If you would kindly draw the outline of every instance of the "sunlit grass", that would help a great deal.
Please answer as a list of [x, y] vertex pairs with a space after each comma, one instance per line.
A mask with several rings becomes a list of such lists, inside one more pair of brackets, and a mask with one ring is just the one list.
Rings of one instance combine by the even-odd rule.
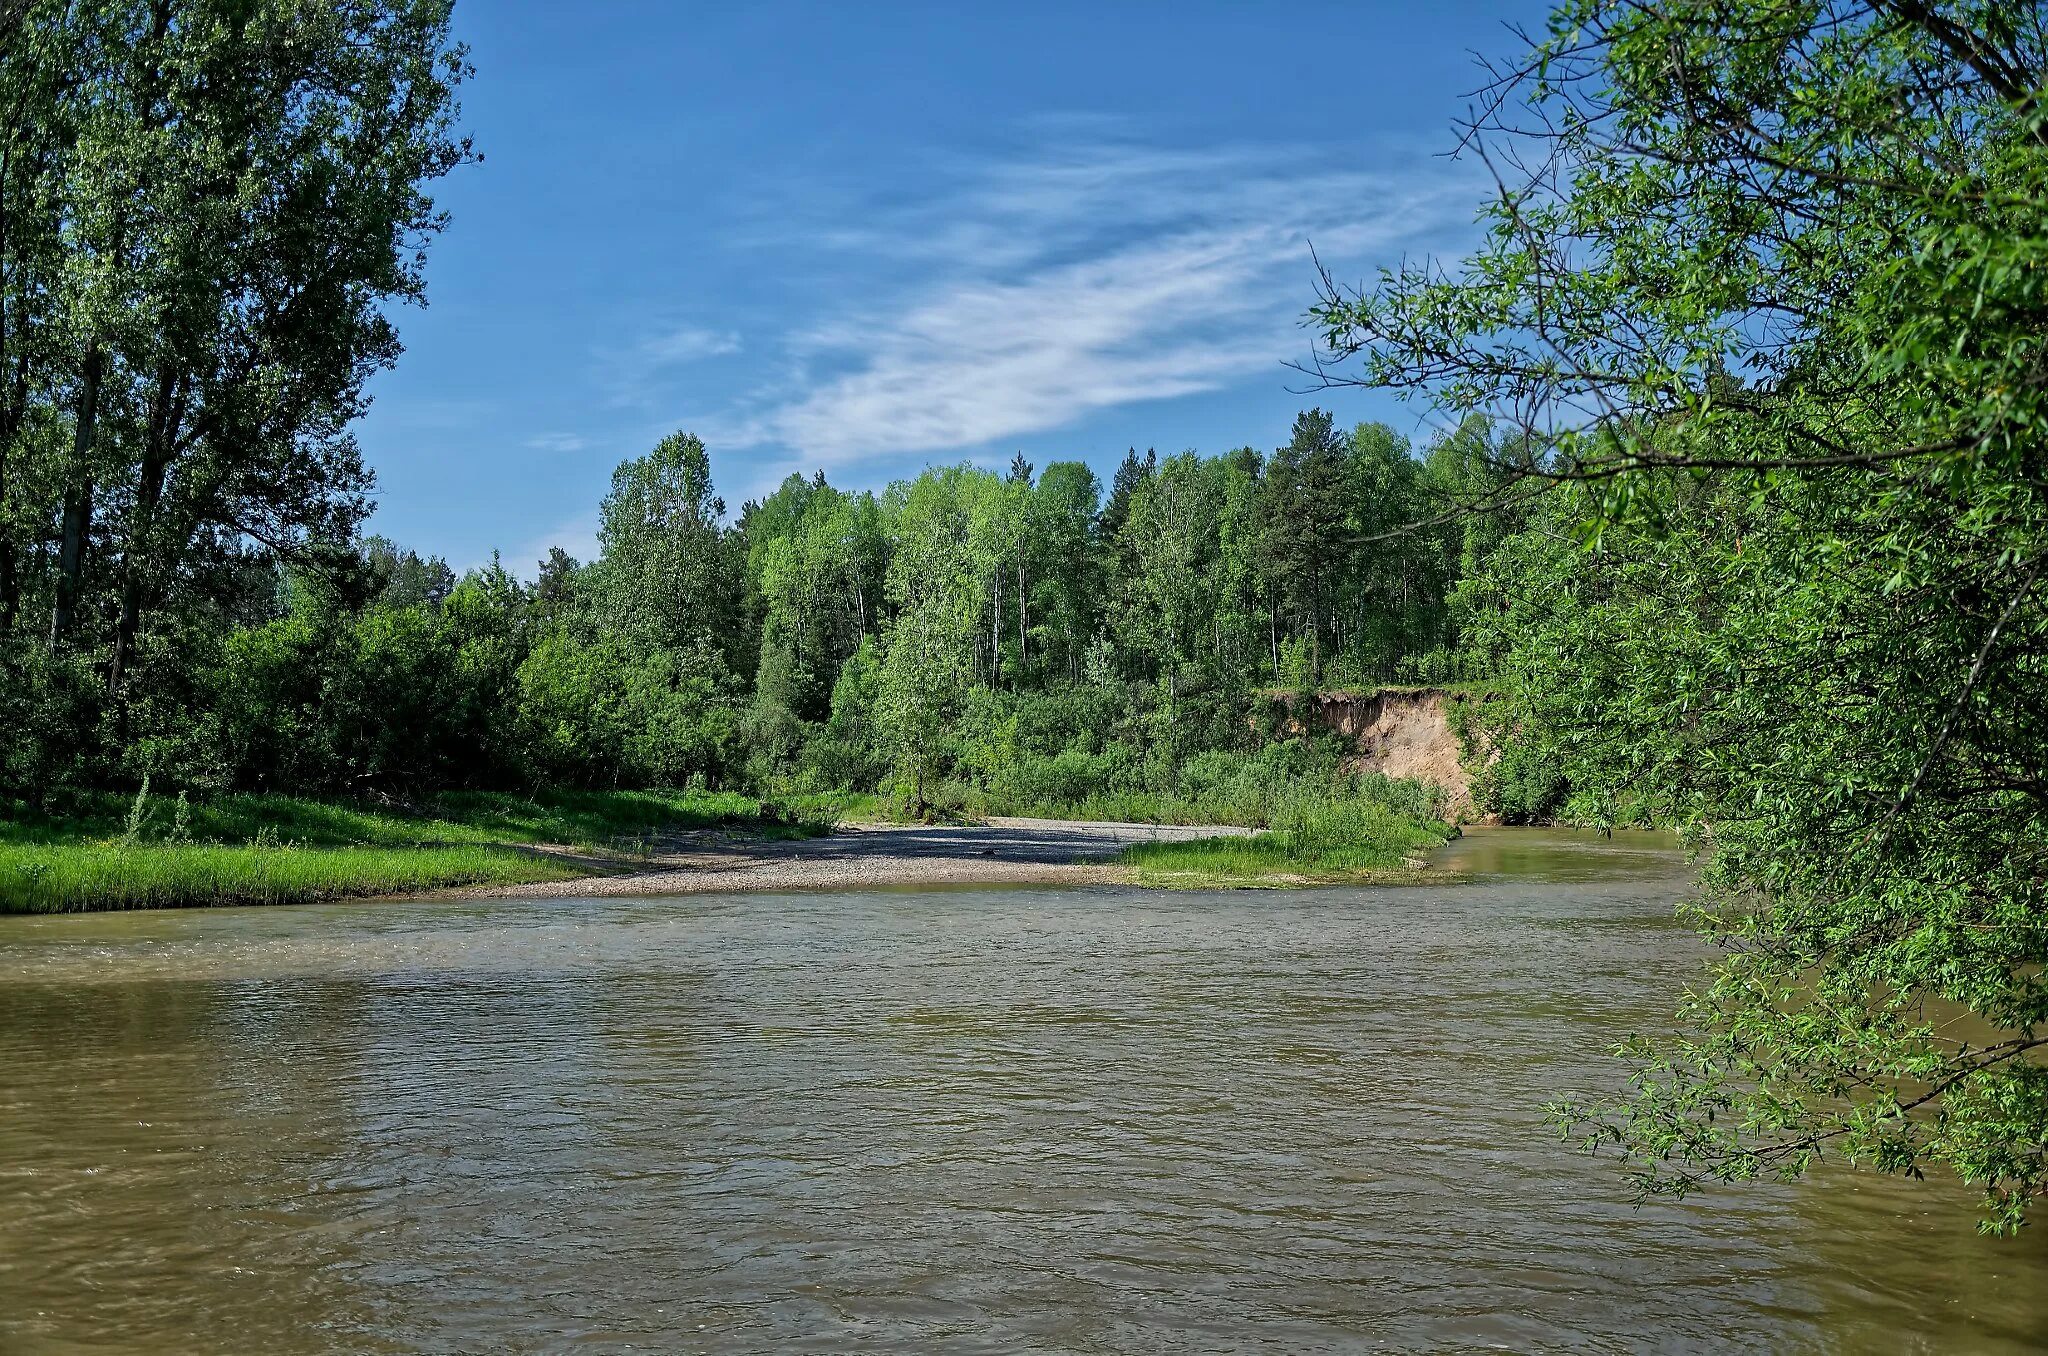
[[[390, 846], [511, 843], [606, 847], [625, 839], [656, 832], [722, 827], [801, 834], [828, 828], [834, 813], [829, 806], [778, 805], [730, 791], [542, 791], [531, 794], [451, 790], [409, 801], [348, 801], [243, 793], [180, 805], [173, 797], [153, 796], [142, 802], [137, 837], [149, 842], [174, 837], [202, 842], [295, 843], [310, 846]], [[100, 794], [57, 815], [18, 811], [0, 820], [0, 843], [91, 843], [124, 835], [137, 807], [134, 798]]]
[[1142, 883], [1190, 888], [1360, 879], [1407, 870], [1424, 854], [1444, 844], [1452, 830], [1440, 823], [1418, 819], [1367, 801], [1318, 799], [1293, 802], [1275, 816], [1274, 829], [1254, 835], [1139, 844], [1124, 849], [1119, 861], [1135, 869]]
[[629, 856], [668, 832], [725, 828], [777, 839], [827, 833], [841, 812], [828, 797], [778, 804], [724, 791], [550, 791], [529, 795], [473, 791], [444, 792], [412, 802], [367, 803], [244, 793], [196, 803], [164, 797], [91, 796], [62, 816], [21, 811], [0, 819], [0, 912], [37, 912], [291, 902], [457, 886], [568, 879], [591, 868], [519, 850], [522, 845], [553, 844]]
[[509, 848], [475, 844], [435, 847], [315, 847], [111, 842], [32, 845], [0, 843], [0, 912], [26, 913], [288, 903], [479, 884], [505, 884], [567, 879], [585, 873], [576, 865]]

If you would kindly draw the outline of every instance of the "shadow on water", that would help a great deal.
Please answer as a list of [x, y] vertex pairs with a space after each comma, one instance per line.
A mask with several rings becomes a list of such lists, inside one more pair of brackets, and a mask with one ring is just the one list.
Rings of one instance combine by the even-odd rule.
[[0, 1348], [303, 1352], [557, 1350], [1353, 1351], [1361, 1348], [2021, 1352], [2048, 1342], [2048, 1248], [1977, 1238], [1966, 1192], [1845, 1173], [1635, 1209], [1611, 1167], [1557, 1145], [1539, 1110], [1553, 1096], [1615, 1087], [1609, 1044], [1668, 1019], [1674, 993], [1705, 953], [1670, 917], [1689, 877], [1668, 842], [1496, 829], [1474, 832], [1445, 851], [1454, 882], [1427, 887], [1179, 895], [1123, 890], [465, 901], [0, 920]]
[[1654, 830], [1618, 830], [1606, 835], [1590, 829], [1506, 828], [1480, 826], [1468, 829], [1436, 854], [1430, 865], [1462, 879], [1504, 879], [1526, 884], [1560, 884], [1606, 880], [1645, 879], [1677, 880], [1684, 876], [1685, 854], [1675, 835]]

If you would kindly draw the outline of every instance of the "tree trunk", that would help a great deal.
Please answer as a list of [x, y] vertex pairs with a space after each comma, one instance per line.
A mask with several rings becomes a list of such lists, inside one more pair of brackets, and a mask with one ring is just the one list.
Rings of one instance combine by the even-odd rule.
[[1027, 598], [1024, 567], [1020, 544], [1016, 575], [1018, 628], [1020, 650], [1019, 665], [1021, 670], [1028, 658], [1027, 629]]
[[171, 459], [177, 427], [182, 423], [181, 401], [173, 401], [175, 378], [170, 370], [161, 371], [151, 408], [136, 497], [122, 559], [118, 622], [109, 666], [107, 688], [110, 695], [117, 694], [138, 633], [140, 608], [143, 601], [155, 530], [155, 520]]
[[[0, 637], [13, 632], [18, 613], [20, 585], [16, 543], [10, 528], [8, 511], [8, 458], [24, 422], [26, 402], [27, 360], [24, 353], [15, 364], [16, 372], [4, 417], [0, 422]], [[0, 345], [8, 334], [4, 299], [0, 299]]]
[[105, 355], [96, 339], [85, 355], [75, 429], [71, 477], [65, 493], [56, 584], [50, 638], [53, 647], [66, 638], [74, 627], [92, 508], [93, 489], [92, 460]]
[[0, 431], [0, 637], [13, 632], [18, 609], [19, 595], [19, 578], [15, 543], [8, 524], [7, 503], [7, 457], [14, 435], [12, 428]]
[[135, 510], [136, 521], [123, 557], [118, 618], [108, 673], [107, 690], [111, 696], [119, 692], [126, 667], [138, 634], [140, 609], [144, 596], [150, 528], [161, 493], [166, 468], [161, 460], [145, 462]]
[[1311, 600], [1309, 621], [1310, 655], [1309, 682], [1312, 687], [1320, 686], [1322, 671], [1322, 626], [1321, 599], [1319, 590], [1311, 594]]
[[[0, 637], [13, 632], [19, 605], [19, 579], [14, 544], [11, 538], [0, 536]], [[0, 510], [4, 510], [4, 498], [0, 498]]]

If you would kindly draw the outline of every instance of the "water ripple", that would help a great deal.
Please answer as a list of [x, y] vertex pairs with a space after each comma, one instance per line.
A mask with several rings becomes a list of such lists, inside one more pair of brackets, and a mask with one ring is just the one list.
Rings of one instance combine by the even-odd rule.
[[1656, 843], [1477, 834], [1453, 851], [1457, 880], [1426, 888], [1168, 896], [1114, 889], [415, 903], [0, 921], [0, 1346], [10, 1351], [796, 1351], [1329, 1352], [1386, 1349], [2021, 1351], [2048, 1342], [2048, 1248], [1977, 1239], [1956, 1190], [1843, 1176], [1633, 1209], [1611, 1168], [1558, 1146], [1539, 1113], [1550, 1097], [1614, 1086], [1611, 1041], [1660, 1022], [1699, 953], [1670, 917], [1686, 877]]

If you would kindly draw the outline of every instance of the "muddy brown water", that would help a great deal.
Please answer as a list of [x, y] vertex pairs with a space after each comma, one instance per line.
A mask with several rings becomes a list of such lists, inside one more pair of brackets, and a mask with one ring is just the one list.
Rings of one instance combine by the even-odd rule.
[[1612, 1085], [1606, 1045], [1662, 1021], [1699, 948], [1671, 918], [1683, 865], [1655, 840], [1477, 832], [1446, 852], [1456, 882], [1426, 887], [1170, 895], [1109, 888], [416, 902], [0, 920], [0, 1352], [1009, 1351], [1711, 1350], [1999, 1352], [2048, 1344], [2048, 1243], [1978, 1238], [1967, 1192], [1843, 1173], [1635, 1208], [1611, 1168], [1557, 1144], [1539, 1108], [1554, 1095]]

